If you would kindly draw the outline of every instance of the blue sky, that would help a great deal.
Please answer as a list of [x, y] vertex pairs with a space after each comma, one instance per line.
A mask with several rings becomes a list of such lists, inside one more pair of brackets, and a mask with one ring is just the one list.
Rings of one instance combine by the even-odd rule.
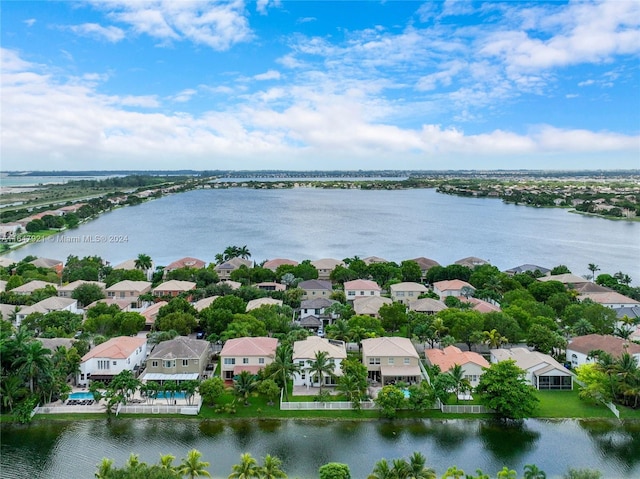
[[1, 170], [172, 169], [587, 169], [640, 168], [640, 2], [633, 0], [587, 1], [383, 1], [241, 1], [211, 2], [198, 0], [9, 1], [1, 3]]

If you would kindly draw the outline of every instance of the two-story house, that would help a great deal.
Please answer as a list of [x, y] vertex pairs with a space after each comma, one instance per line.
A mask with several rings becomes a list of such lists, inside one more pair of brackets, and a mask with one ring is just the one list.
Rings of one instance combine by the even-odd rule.
[[381, 296], [381, 288], [375, 281], [360, 279], [344, 282], [344, 290], [347, 301], [352, 301], [358, 298], [362, 297], [377, 296]]
[[243, 266], [247, 268], [251, 268], [253, 263], [247, 259], [236, 257], [215, 266], [214, 270], [218, 275], [221, 281], [229, 280], [232, 272], [238, 269]]
[[140, 308], [143, 303], [139, 300], [139, 296], [150, 292], [152, 284], [146, 281], [137, 281], [125, 280], [114, 284], [106, 289], [107, 298], [124, 301], [125, 300], [129, 302], [132, 308]]
[[525, 379], [535, 388], [541, 390], [571, 390], [573, 383], [573, 374], [551, 356], [535, 351], [531, 351], [526, 348], [519, 347], [510, 349], [494, 349], [490, 350], [491, 358], [491, 363], [494, 363], [506, 360], [513, 360], [519, 368], [525, 371]]
[[111, 339], [95, 347], [82, 357], [77, 383], [82, 386], [86, 386], [92, 381], [101, 381], [107, 383], [111, 381], [116, 375], [125, 370], [130, 370], [135, 374], [139, 371], [142, 364], [146, 357], [147, 349], [147, 339], [144, 337], [127, 337], [123, 336]]
[[297, 287], [303, 291], [302, 300], [308, 300], [318, 298], [329, 298], [333, 292], [333, 287], [331, 281], [325, 280], [315, 279], [313, 280], [308, 280], [298, 283]]
[[197, 380], [202, 378], [210, 357], [210, 342], [181, 336], [170, 340], [161, 342], [154, 347], [146, 362], [146, 370], [141, 379], [148, 381], [156, 381], [161, 382], [170, 380], [174, 381]]
[[419, 356], [414, 346], [408, 338], [396, 337], [381, 337], [362, 340], [362, 360], [367, 368], [369, 379], [384, 385], [391, 384], [400, 381], [410, 384], [419, 383], [423, 379], [419, 363]]
[[[152, 294], [157, 297], [176, 297], [182, 294], [186, 294], [189, 295], [192, 291], [196, 289], [196, 282], [175, 280], [171, 280], [162, 283], [152, 290]], [[190, 296], [188, 296], [186, 300], [190, 301]]]
[[442, 300], [449, 296], [453, 296], [457, 297], [464, 296], [466, 292], [472, 293], [475, 289], [470, 283], [457, 279], [452, 280], [447, 280], [435, 282], [433, 284], [433, 290], [440, 298]]
[[94, 285], [100, 288], [104, 293], [106, 286], [104, 282], [93, 281], [77, 280], [72, 282], [65, 285], [59, 286], [57, 289], [59, 297], [71, 298], [75, 289], [81, 286], [89, 284]]
[[488, 361], [478, 353], [470, 351], [462, 351], [458, 348], [454, 346], [449, 346], [442, 349], [429, 349], [425, 350], [425, 356], [428, 364], [439, 366], [441, 372], [448, 372], [456, 365], [461, 366], [464, 374], [464, 378], [468, 380], [471, 386], [475, 388], [478, 385], [480, 377], [483, 373], [483, 368], [488, 368], [490, 365]]
[[390, 294], [393, 301], [408, 305], [412, 301], [417, 300], [420, 295], [426, 293], [428, 290], [426, 286], [422, 284], [413, 282], [403, 282], [399, 283], [393, 284], [390, 287]]
[[596, 362], [597, 359], [592, 355], [593, 352], [600, 351], [607, 353], [613, 358], [620, 358], [625, 351], [635, 357], [637, 361], [640, 361], [640, 345], [625, 339], [609, 335], [590, 334], [572, 338], [566, 348], [566, 359], [571, 362], [571, 367], [575, 368], [584, 364]]
[[261, 337], [245, 337], [227, 340], [220, 353], [221, 373], [222, 380], [230, 381], [242, 371], [248, 371], [255, 374], [273, 361], [278, 342], [277, 338]]
[[[317, 336], [309, 336], [304, 340], [294, 342], [292, 361], [300, 366], [300, 371], [294, 374], [293, 382], [294, 386], [319, 386], [321, 382], [325, 386], [335, 386], [338, 377], [342, 374], [341, 363], [347, 356], [346, 347], [344, 341], [338, 341], [321, 338]], [[325, 375], [321, 378], [312, 371], [312, 364], [316, 359], [317, 352], [325, 352], [329, 363], [333, 366], [332, 371], [333, 375]]]
[[311, 261], [311, 264], [317, 269], [318, 273], [318, 280], [329, 280], [331, 274], [335, 268], [339, 265], [344, 266], [344, 262], [336, 259], [330, 258], [318, 259], [320, 260]]

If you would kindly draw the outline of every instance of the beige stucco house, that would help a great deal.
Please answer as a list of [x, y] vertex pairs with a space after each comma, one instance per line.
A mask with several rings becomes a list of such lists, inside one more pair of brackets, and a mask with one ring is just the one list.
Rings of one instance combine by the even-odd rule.
[[145, 372], [141, 379], [147, 381], [156, 381], [161, 382], [170, 380], [172, 381], [197, 380], [202, 378], [210, 357], [210, 343], [205, 340], [193, 339], [181, 336], [158, 344], [154, 347], [147, 360]]
[[346, 298], [348, 301], [352, 301], [359, 297], [380, 296], [381, 294], [381, 287], [375, 282], [370, 280], [356, 279], [358, 280], [349, 281], [344, 283], [344, 289]]
[[363, 362], [367, 368], [369, 379], [375, 382], [379, 382], [383, 385], [390, 384], [400, 381], [410, 384], [422, 381], [422, 375], [419, 363], [419, 356], [414, 346], [408, 338], [395, 337], [368, 338], [361, 342], [362, 348]]
[[390, 287], [390, 294], [393, 301], [408, 305], [412, 301], [417, 300], [420, 295], [427, 292], [428, 290], [426, 286], [422, 284], [413, 282], [403, 282], [399, 283], [393, 284]]

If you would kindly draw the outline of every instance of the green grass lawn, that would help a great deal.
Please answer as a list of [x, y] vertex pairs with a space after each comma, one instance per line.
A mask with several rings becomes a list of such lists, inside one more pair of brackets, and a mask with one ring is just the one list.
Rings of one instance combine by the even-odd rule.
[[536, 394], [540, 401], [537, 413], [534, 417], [545, 418], [612, 418], [616, 416], [605, 406], [601, 404], [596, 404], [585, 400], [581, 400], [578, 396], [578, 389], [570, 391], [537, 391]]

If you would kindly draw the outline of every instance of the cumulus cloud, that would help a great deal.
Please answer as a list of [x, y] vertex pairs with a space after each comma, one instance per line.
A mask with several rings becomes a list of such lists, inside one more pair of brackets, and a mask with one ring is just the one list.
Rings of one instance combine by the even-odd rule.
[[36, 19], [32, 18], [26, 20], [24, 20], [24, 23], [29, 27], [31, 27], [36, 23]]
[[252, 78], [259, 81], [272, 80], [276, 80], [281, 78], [281, 75], [279, 71], [274, 70], [270, 70], [264, 73], [256, 75]]
[[110, 26], [104, 27], [95, 23], [86, 23], [79, 25], [73, 25], [68, 27], [68, 29], [79, 35], [92, 37], [108, 41], [114, 43], [118, 42], [125, 38], [125, 34], [123, 30], [114, 26]]

